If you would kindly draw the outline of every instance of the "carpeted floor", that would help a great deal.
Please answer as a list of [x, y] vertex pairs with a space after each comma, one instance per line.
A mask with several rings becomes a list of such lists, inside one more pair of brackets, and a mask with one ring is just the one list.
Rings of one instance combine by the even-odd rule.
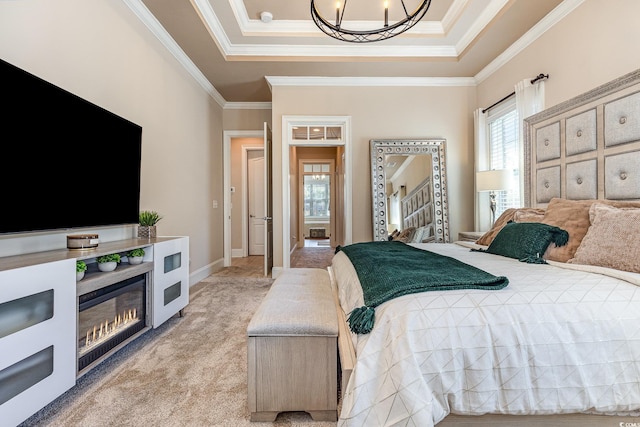
[[147, 332], [78, 380], [76, 386], [24, 422], [22, 426], [96, 427], [101, 426], [268, 426], [272, 425], [334, 427], [336, 422], [315, 422], [304, 412], [281, 413], [274, 423], [250, 423], [247, 402], [247, 373], [246, 328], [251, 317], [272, 283], [270, 278], [219, 277], [211, 276], [190, 288], [190, 304], [185, 308], [183, 317], [174, 316], [159, 328]]

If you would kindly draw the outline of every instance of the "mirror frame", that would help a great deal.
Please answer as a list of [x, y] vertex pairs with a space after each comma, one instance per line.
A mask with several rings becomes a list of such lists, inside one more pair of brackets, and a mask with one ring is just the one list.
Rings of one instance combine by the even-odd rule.
[[385, 155], [432, 155], [432, 195], [434, 203], [435, 242], [446, 243], [450, 241], [448, 211], [448, 203], [445, 162], [445, 139], [376, 139], [370, 141], [371, 166], [372, 178], [373, 241], [388, 241], [387, 197], [386, 192]]

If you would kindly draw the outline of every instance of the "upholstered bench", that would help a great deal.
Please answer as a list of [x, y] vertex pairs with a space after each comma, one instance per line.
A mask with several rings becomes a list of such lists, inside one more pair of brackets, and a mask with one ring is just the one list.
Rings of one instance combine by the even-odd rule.
[[252, 421], [274, 421], [280, 412], [291, 411], [304, 411], [309, 413], [314, 420], [337, 421], [337, 346], [338, 326], [337, 315], [328, 272], [317, 268], [295, 268], [284, 270], [276, 279], [247, 326], [248, 342], [248, 403]]

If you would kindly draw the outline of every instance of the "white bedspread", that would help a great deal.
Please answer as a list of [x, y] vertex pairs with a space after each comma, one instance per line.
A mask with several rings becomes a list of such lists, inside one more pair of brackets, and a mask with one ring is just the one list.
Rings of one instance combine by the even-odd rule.
[[[601, 274], [553, 265], [529, 264], [496, 255], [474, 252], [455, 244], [420, 244], [416, 246], [459, 259], [493, 274], [507, 276], [511, 282], [506, 288], [498, 291], [474, 290], [436, 291], [404, 296], [387, 302], [376, 308], [375, 326], [370, 334], [356, 336], [357, 361], [345, 393], [338, 426], [432, 426], [450, 414], [479, 415], [489, 413], [512, 414], [551, 414], [584, 412], [637, 415], [640, 408], [640, 287], [627, 281]], [[363, 304], [355, 271], [344, 253], [337, 253], [331, 267], [339, 285], [339, 299], [346, 313]], [[630, 280], [640, 284], [639, 275], [628, 274]]]

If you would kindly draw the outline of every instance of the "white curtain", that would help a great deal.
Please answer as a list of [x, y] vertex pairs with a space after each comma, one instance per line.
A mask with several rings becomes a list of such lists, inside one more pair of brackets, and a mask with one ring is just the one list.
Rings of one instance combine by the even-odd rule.
[[484, 109], [480, 108], [474, 111], [474, 143], [475, 163], [473, 181], [474, 179], [474, 230], [483, 230], [482, 221], [480, 213], [488, 209], [488, 205], [481, 210], [481, 206], [484, 205], [476, 189], [475, 178], [475, 173], [479, 171], [488, 169], [489, 157], [489, 149], [487, 139], [486, 119], [487, 114], [482, 111]]
[[545, 84], [544, 80], [540, 80], [532, 84], [530, 79], [526, 79], [519, 82], [515, 85], [516, 107], [519, 122], [518, 143], [520, 163], [520, 205], [524, 207], [524, 176], [525, 172], [524, 163], [524, 119], [544, 109], [545, 91]]

